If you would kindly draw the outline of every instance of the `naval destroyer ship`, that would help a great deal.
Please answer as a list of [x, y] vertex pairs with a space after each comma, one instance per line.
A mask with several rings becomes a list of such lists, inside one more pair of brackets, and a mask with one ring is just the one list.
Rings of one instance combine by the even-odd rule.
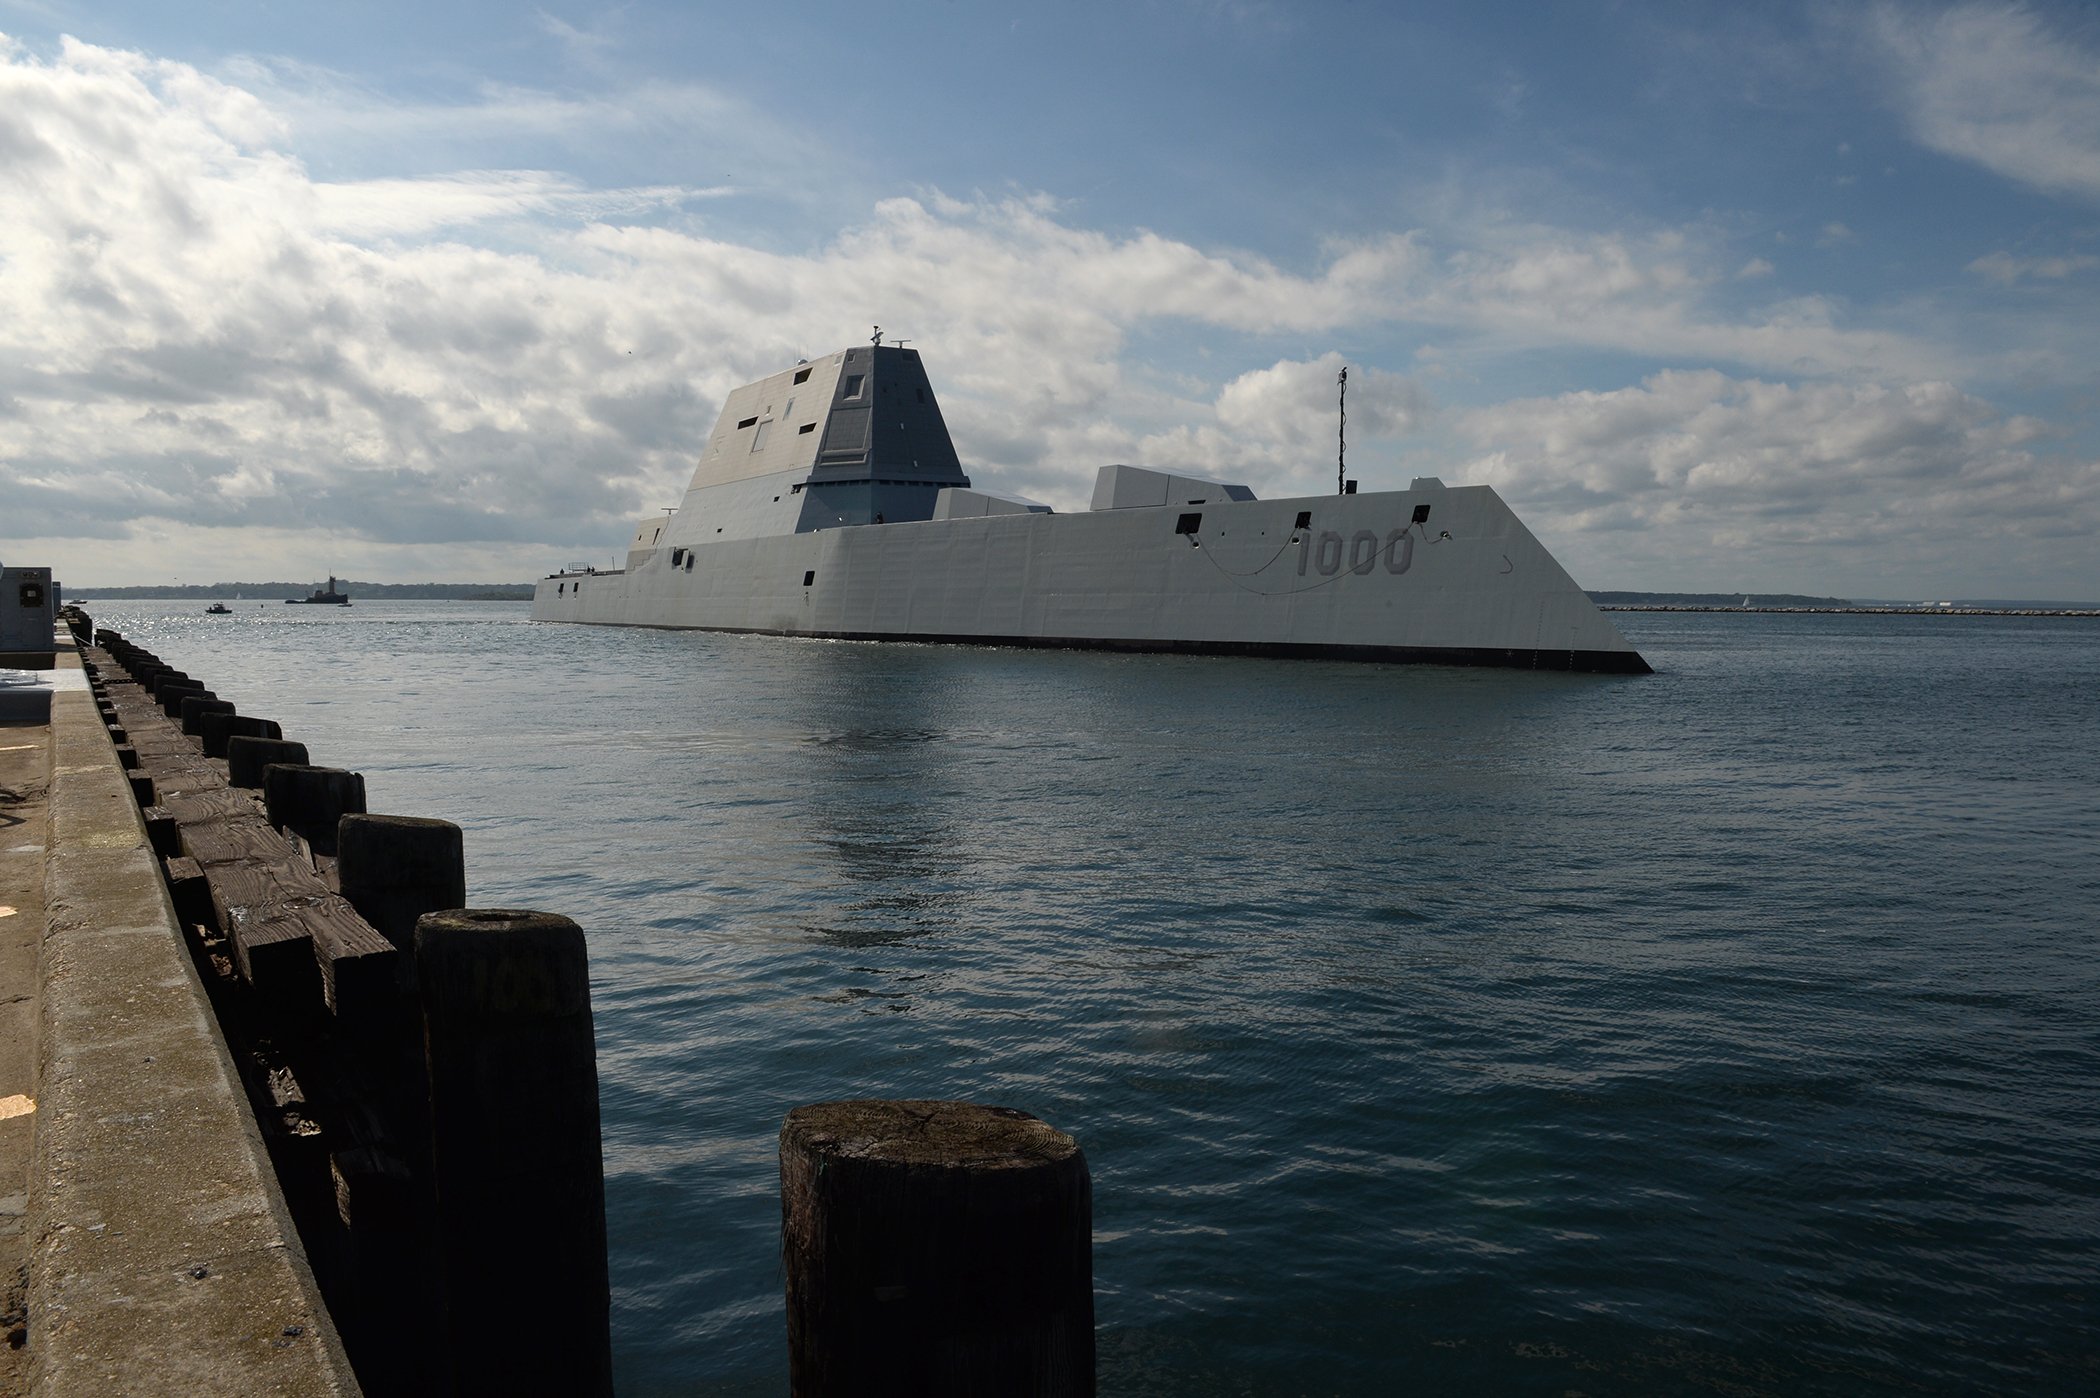
[[534, 620], [818, 637], [1437, 663], [1646, 674], [1651, 668], [1491, 488], [1416, 478], [1408, 489], [1259, 501], [1245, 485], [1122, 464], [1100, 468], [1089, 511], [1061, 514], [1038, 502], [974, 487], [962, 468], [917, 350], [876, 341], [777, 372], [731, 393], [680, 505], [641, 521], [620, 570], [570, 566], [535, 583]]

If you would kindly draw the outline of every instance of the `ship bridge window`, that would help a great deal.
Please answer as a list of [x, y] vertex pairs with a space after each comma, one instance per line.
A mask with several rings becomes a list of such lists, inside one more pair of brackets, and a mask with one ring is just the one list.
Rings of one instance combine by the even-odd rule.
[[1413, 508], [1412, 522], [1417, 524], [1424, 523], [1429, 519], [1431, 507], [1427, 504], [1418, 504]]
[[798, 434], [807, 434], [813, 432], [818, 424], [813, 422], [805, 424], [798, 428]]
[[1176, 535], [1194, 535], [1200, 531], [1202, 516], [1200, 512], [1181, 514], [1178, 519], [1175, 531]]
[[742, 430], [750, 427], [757, 423], [759, 419], [755, 416], [742, 419], [738, 424], [738, 430]]
[[1311, 511], [1299, 511], [1293, 528], [1300, 529], [1310, 528], [1311, 520]]
[[796, 373], [793, 379], [793, 383], [797, 385], [804, 383], [810, 376], [811, 370], [807, 368], [803, 368]]
[[813, 570], [809, 570], [805, 572], [803, 580], [803, 586], [807, 587], [813, 585], [815, 575]]
[[846, 376], [842, 397], [849, 400], [858, 399], [862, 396], [864, 381], [864, 375], [855, 374]]

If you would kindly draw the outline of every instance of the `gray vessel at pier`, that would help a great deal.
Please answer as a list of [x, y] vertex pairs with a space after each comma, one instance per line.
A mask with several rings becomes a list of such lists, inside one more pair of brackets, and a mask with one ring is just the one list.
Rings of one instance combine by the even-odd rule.
[[1089, 511], [1062, 515], [1034, 501], [975, 488], [961, 467], [917, 350], [874, 343], [805, 362], [731, 393], [679, 507], [641, 522], [622, 570], [564, 569], [535, 584], [534, 620], [862, 639], [1269, 655], [1647, 674], [1650, 667], [1491, 489], [1417, 478], [1407, 490], [1260, 501], [1243, 485], [1120, 464], [1100, 469]]

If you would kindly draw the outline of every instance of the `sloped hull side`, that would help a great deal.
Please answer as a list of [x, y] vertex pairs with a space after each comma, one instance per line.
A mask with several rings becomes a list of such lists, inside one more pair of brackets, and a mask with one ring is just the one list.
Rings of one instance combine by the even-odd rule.
[[1648, 665], [1489, 487], [1456, 487], [1381, 494], [1096, 511], [1067, 515], [1019, 514], [844, 528], [707, 544], [673, 564], [669, 549], [644, 557], [624, 573], [546, 578], [535, 589], [535, 620], [720, 630], [849, 639], [885, 639], [1426, 662], [1646, 674]]

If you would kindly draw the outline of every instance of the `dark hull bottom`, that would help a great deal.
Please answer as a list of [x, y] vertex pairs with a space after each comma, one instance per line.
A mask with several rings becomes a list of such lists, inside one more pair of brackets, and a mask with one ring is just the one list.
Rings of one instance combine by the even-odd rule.
[[1223, 641], [1184, 641], [824, 631], [794, 631], [760, 628], [662, 626], [650, 629], [691, 630], [832, 640], [904, 642], [1150, 653], [1221, 655], [1301, 660], [1323, 660], [1392, 664], [1426, 664], [1608, 674], [1652, 674], [1652, 667], [1636, 652], [1507, 649], [1467, 647], [1418, 647]]

